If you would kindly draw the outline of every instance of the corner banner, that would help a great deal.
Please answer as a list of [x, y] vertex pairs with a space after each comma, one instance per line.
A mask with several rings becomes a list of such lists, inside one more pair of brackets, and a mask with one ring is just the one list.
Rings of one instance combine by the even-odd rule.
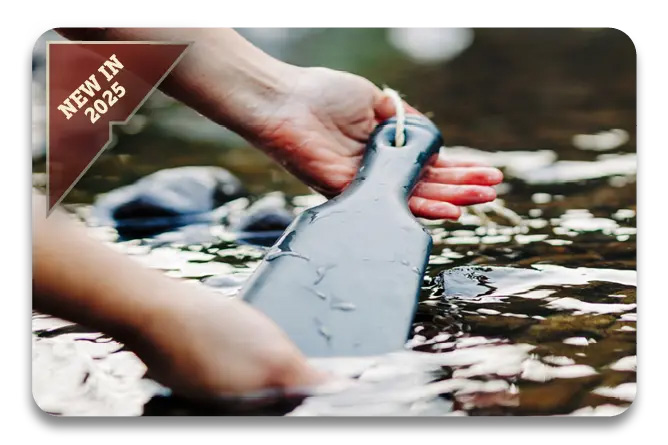
[[52, 42], [48, 44], [47, 61], [47, 108], [48, 130], [47, 145], [48, 201], [49, 211], [61, 201], [111, 141], [111, 125], [126, 123], [149, 95], [171, 71], [183, 56], [189, 44], [154, 42]]

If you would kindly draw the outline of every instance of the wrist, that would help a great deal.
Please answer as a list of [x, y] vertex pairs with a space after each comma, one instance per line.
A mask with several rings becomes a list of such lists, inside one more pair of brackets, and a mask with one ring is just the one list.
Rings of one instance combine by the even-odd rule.
[[183, 295], [175, 295], [174, 289], [178, 289], [186, 284], [175, 282], [171, 278], [160, 276], [154, 276], [153, 283], [148, 283], [144, 290], [138, 288], [137, 292], [143, 294], [143, 300], [134, 313], [123, 320], [124, 331], [119, 335], [122, 342], [143, 360], [168, 346], [165, 341], [166, 333], [172, 333], [181, 331], [180, 323], [188, 303]]
[[254, 142], [257, 135], [274, 116], [277, 109], [284, 104], [294, 87], [295, 82], [303, 69], [280, 61], [262, 53], [260, 54], [246, 55], [240, 60], [233, 61], [233, 67], [228, 66], [227, 62], [222, 66], [217, 68], [224, 77], [231, 80], [227, 84], [222, 83], [216, 84], [214, 96], [215, 100], [211, 107], [209, 117]]

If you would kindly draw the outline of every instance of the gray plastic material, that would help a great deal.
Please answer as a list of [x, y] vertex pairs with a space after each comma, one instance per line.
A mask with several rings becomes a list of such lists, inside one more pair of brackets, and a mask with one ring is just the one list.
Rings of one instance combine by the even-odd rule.
[[434, 125], [425, 117], [411, 116], [406, 121], [406, 144], [401, 147], [394, 147], [395, 119], [382, 123], [370, 138], [357, 176], [341, 195], [321, 205], [306, 210], [293, 221], [269, 252], [242, 290], [242, 297], [275, 321], [307, 356], [344, 356], [380, 354], [401, 349], [406, 341], [415, 311], [423, 277], [432, 245], [430, 234], [413, 216], [407, 206], [407, 200], [424, 166], [433, 155], [437, 154], [442, 142], [440, 134]]

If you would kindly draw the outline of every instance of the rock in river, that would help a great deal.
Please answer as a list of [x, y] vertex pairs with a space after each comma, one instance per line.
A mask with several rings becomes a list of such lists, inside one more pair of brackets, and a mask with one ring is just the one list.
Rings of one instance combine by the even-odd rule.
[[243, 242], [248, 242], [268, 246], [272, 245], [294, 219], [294, 213], [288, 209], [286, 200], [282, 193], [277, 192], [268, 194], [251, 205], [243, 214], [235, 215], [231, 215], [231, 222], [230, 229], [237, 233], [237, 239]]
[[121, 236], [128, 238], [149, 236], [184, 225], [215, 220], [216, 216], [213, 211], [225, 203], [244, 194], [244, 190], [239, 180], [227, 170], [217, 167], [182, 167], [162, 170], [145, 177], [133, 184], [119, 188], [98, 198], [91, 214], [91, 221], [95, 224], [115, 226]]

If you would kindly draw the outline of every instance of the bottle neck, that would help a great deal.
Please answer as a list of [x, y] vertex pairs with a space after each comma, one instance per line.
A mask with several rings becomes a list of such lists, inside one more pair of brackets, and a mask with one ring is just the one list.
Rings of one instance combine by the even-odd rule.
[[372, 135], [367, 146], [360, 168], [350, 188], [365, 195], [370, 194], [376, 197], [387, 196], [394, 196], [405, 201], [410, 195], [423, 169], [433, 155], [437, 154], [442, 144], [440, 133], [429, 120], [420, 116], [411, 116], [406, 123], [406, 140], [404, 145], [400, 147], [394, 146], [395, 128], [395, 119], [389, 120], [380, 125]]
[[[368, 149], [353, 183], [361, 189], [367, 190], [371, 193], [382, 195], [393, 195], [403, 199], [407, 199], [415, 185], [426, 160], [420, 159], [420, 155], [398, 147], [376, 146]], [[426, 158], [429, 156], [421, 156]]]

